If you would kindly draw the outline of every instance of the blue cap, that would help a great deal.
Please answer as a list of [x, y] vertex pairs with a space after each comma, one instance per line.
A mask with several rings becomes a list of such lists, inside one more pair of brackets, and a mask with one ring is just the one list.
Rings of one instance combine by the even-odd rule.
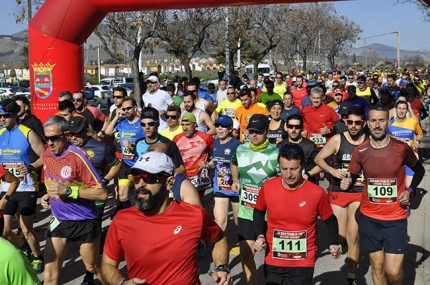
[[17, 113], [12, 112], [8, 112], [4, 110], [3, 109], [1, 104], [0, 106], [0, 114], [10, 114], [14, 115]]
[[402, 78], [399, 82], [399, 85], [406, 85], [410, 82], [407, 80]]
[[229, 127], [233, 126], [233, 122], [231, 118], [231, 117], [224, 115], [219, 116], [218, 118], [215, 122], [215, 124], [219, 124], [225, 127]]

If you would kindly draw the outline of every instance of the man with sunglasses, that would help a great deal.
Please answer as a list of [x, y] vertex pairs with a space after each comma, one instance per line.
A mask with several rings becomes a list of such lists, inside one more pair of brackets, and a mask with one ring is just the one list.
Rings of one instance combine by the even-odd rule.
[[163, 136], [167, 138], [172, 141], [175, 136], [183, 132], [182, 127], [179, 122], [180, 121], [181, 111], [179, 107], [175, 105], [172, 105], [167, 108], [166, 117], [168, 125], [168, 128], [159, 133]]
[[77, 242], [86, 270], [83, 284], [94, 284], [94, 272], [100, 281], [103, 280], [100, 273], [100, 265], [98, 256], [101, 227], [101, 223], [97, 217], [97, 212], [95, 201], [103, 201], [107, 199], [107, 193], [89, 158], [84, 151], [69, 143], [67, 136], [69, 128], [68, 124], [63, 118], [56, 116], [51, 116], [44, 124], [45, 139], [49, 147], [43, 154], [44, 181], [47, 187], [48, 193], [41, 198], [41, 206], [47, 210], [51, 205], [52, 218], [47, 229], [47, 235], [45, 252], [46, 260], [44, 275], [44, 284], [59, 284], [59, 277], [61, 268], [69, 248], [69, 242]]
[[237, 147], [236, 151], [232, 157], [230, 165], [233, 183], [232, 186], [232, 191], [239, 193], [238, 226], [238, 236], [242, 266], [248, 285], [257, 285], [257, 271], [254, 259], [255, 250], [254, 245], [256, 238], [253, 219], [253, 213], [262, 183], [266, 180], [276, 176], [278, 173], [278, 164], [277, 160], [278, 152], [278, 148], [270, 143], [267, 137], [269, 125], [269, 120], [266, 115], [256, 114], [249, 119], [248, 130], [250, 142]]
[[[390, 283], [397, 285], [403, 284], [403, 262], [406, 251], [408, 237], [407, 230], [407, 207], [417, 188], [426, 173], [424, 168], [408, 145], [398, 140], [390, 138], [387, 132], [389, 121], [389, 111], [381, 106], [373, 106], [369, 113], [368, 122], [371, 138], [354, 149], [348, 170], [350, 178], [341, 187], [342, 191], [349, 189], [350, 185], [354, 185], [362, 170], [364, 174], [364, 187], [359, 212], [359, 244], [361, 253], [369, 253], [370, 262], [372, 270], [372, 278], [375, 285], [387, 285], [387, 276]], [[405, 165], [411, 168], [415, 173], [409, 188], [405, 186]]]
[[[318, 237], [317, 228], [318, 215], [326, 225], [329, 241], [329, 251], [332, 257], [336, 259], [341, 255], [338, 243], [338, 225], [337, 220], [330, 206], [329, 201], [324, 189], [306, 180], [302, 176], [305, 164], [304, 153], [298, 145], [285, 145], [280, 149], [278, 159], [281, 176], [265, 181], [262, 186], [253, 213], [256, 232], [258, 236], [255, 240], [255, 250], [259, 251], [266, 250], [264, 269], [266, 284], [291, 284], [312, 285], [315, 262], [317, 255], [317, 249], [316, 242]], [[267, 227], [264, 219], [267, 212]]]
[[[364, 177], [362, 173], [353, 186], [347, 191], [343, 191], [340, 186], [342, 179], [346, 177], [353, 150], [359, 145], [369, 138], [364, 132], [365, 121], [366, 117], [364, 109], [356, 106], [353, 106], [348, 109], [347, 126], [347, 131], [336, 135], [329, 141], [319, 153], [315, 159], [315, 161], [319, 167], [331, 175], [331, 179], [328, 191], [331, 207], [339, 222], [339, 242], [343, 253], [348, 252], [346, 261], [348, 265], [348, 284], [352, 285], [356, 285], [355, 276], [359, 259], [358, 230], [358, 225], [355, 216], [360, 203], [364, 185]], [[334, 155], [335, 158], [330, 166], [325, 160]]]
[[316, 166], [314, 160], [317, 155], [319, 150], [314, 142], [302, 137], [301, 133], [303, 130], [303, 117], [299, 114], [294, 114], [289, 116], [286, 122], [288, 137], [277, 145], [279, 149], [280, 148], [285, 145], [289, 144], [294, 145], [299, 145], [302, 149], [304, 153], [305, 157], [305, 172], [303, 173], [303, 177], [308, 180], [312, 182], [317, 183], [315, 174], [316, 176], [322, 170]]
[[210, 161], [212, 153], [214, 139], [211, 135], [198, 131], [196, 127], [196, 118], [192, 113], [186, 112], [182, 115], [181, 124], [184, 132], [174, 137], [173, 142], [177, 145], [185, 165], [186, 173], [187, 177], [199, 192], [200, 198], [203, 198], [205, 190], [211, 186], [209, 171], [210, 170], [206, 167], [201, 168], [200, 163]]
[[283, 76], [282, 72], [276, 72], [275, 76], [275, 80], [276, 80], [274, 84], [274, 92], [281, 95], [285, 93], [287, 90], [286, 84], [287, 83], [283, 82]]
[[159, 116], [158, 111], [154, 108], [150, 107], [146, 107], [141, 110], [140, 122], [142, 129], [145, 134], [143, 138], [138, 139], [136, 142], [136, 156], [139, 157], [148, 151], [148, 148], [152, 145], [158, 143], [163, 143], [168, 146], [167, 151], [168, 149], [167, 155], [172, 158], [175, 165], [175, 171], [178, 173], [185, 174], [185, 169], [183, 161], [177, 145], [170, 140], [159, 134], [158, 130], [159, 122]]
[[95, 132], [98, 136], [102, 138], [104, 134], [102, 130], [106, 128], [108, 122], [105, 123], [106, 119], [106, 115], [99, 109], [93, 106], [87, 105], [87, 102], [84, 91], [76, 91], [72, 97], [72, 101], [75, 106], [77, 114], [78, 113], [85, 117], [88, 121], [88, 122], [93, 128]]
[[[211, 271], [211, 276], [215, 282], [225, 285], [232, 284], [228, 266], [228, 242], [222, 231], [207, 212], [199, 206], [181, 202], [169, 198], [169, 192], [174, 180], [173, 174], [175, 167], [172, 161], [166, 154], [155, 151], [151, 151], [140, 157], [136, 163], [127, 173], [132, 175], [136, 190], [136, 206], [120, 212], [111, 224], [107, 236], [102, 263], [102, 275], [109, 284], [200, 284], [197, 273], [198, 269], [197, 248], [200, 238], [213, 244], [213, 259], [216, 269]], [[119, 264], [124, 256], [128, 267], [127, 278], [122, 275], [118, 268]]]
[[129, 197], [129, 189], [131, 185], [125, 173], [134, 164], [137, 159], [136, 154], [136, 141], [145, 136], [140, 124], [140, 120], [138, 115], [137, 104], [134, 98], [126, 97], [123, 101], [121, 108], [116, 109], [116, 113], [106, 130], [106, 135], [112, 135], [117, 132], [119, 133], [119, 137], [122, 155], [121, 168], [120, 172], [118, 176], [119, 180], [118, 184], [118, 210], [130, 207], [131, 203]]
[[[218, 106], [211, 116], [212, 120], [216, 121], [219, 115], [226, 115], [230, 117], [234, 122], [236, 119], [236, 112], [239, 107], [242, 106], [241, 100], [238, 99], [236, 91], [234, 87], [230, 85], [230, 86], [227, 87], [227, 100], [223, 100]], [[247, 87], [244, 88], [248, 89]]]
[[155, 75], [151, 75], [147, 78], [146, 82], [148, 86], [147, 91], [142, 97], [143, 102], [145, 106], [151, 106], [158, 110], [160, 116], [159, 127], [159, 131], [161, 131], [168, 127], [165, 116], [164, 116], [168, 106], [174, 104], [172, 97], [170, 96], [168, 92], [159, 89], [159, 78]]
[[[117, 176], [121, 167], [121, 163], [107, 144], [93, 139], [90, 135], [91, 133], [88, 122], [84, 117], [74, 117], [68, 122], [69, 128], [69, 132], [67, 135], [71, 143], [78, 147], [83, 148], [90, 158], [95, 169], [105, 186], [109, 184], [110, 180]], [[96, 201], [97, 211], [97, 215], [100, 221], [102, 221], [104, 210], [105, 201]], [[108, 165], [110, 170], [105, 174], [105, 170]]]
[[357, 96], [358, 96], [365, 99], [370, 105], [375, 105], [379, 100], [375, 93], [373, 89], [366, 85], [366, 77], [363, 75], [361, 75], [357, 77], [357, 81], [358, 87], [356, 88], [356, 92]]
[[[20, 181], [18, 188], [12, 196], [6, 195], [10, 184], [6, 181], [1, 182], [1, 198], [5, 198], [8, 202], [3, 212], [5, 221], [3, 233], [4, 238], [11, 239], [12, 223], [17, 212], [21, 213], [19, 224], [26, 240], [25, 245], [20, 249], [24, 252], [30, 248], [34, 257], [32, 265], [37, 274], [43, 272], [43, 258], [41, 254], [39, 242], [33, 227], [34, 215], [36, 211], [37, 193], [39, 190], [36, 170], [42, 166], [42, 161], [41, 157], [45, 149], [41, 139], [36, 133], [27, 127], [18, 123], [18, 115], [20, 108], [18, 104], [12, 99], [7, 99], [2, 102], [0, 109], [0, 123], [3, 128], [0, 131], [0, 162], [2, 166], [17, 177]], [[38, 159], [30, 164], [30, 157], [34, 154], [38, 155]]]

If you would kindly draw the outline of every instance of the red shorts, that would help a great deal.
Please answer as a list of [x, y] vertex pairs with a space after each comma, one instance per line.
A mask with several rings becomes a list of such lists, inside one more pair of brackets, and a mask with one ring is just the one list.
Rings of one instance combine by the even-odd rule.
[[341, 192], [330, 192], [328, 195], [330, 203], [341, 207], [345, 207], [354, 202], [360, 202], [362, 198], [362, 192], [355, 193]]

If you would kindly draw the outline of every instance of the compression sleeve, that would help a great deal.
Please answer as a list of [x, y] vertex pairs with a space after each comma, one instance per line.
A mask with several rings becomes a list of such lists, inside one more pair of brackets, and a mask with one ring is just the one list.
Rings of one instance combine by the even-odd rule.
[[[425, 170], [423, 166], [420, 162], [417, 162], [415, 166], [412, 168], [410, 168], [414, 171], [414, 175], [411, 182], [410, 188], [412, 188], [415, 192], [415, 190], [421, 182], [425, 174]], [[415, 197], [415, 193], [411, 193], [411, 197]]]
[[[329, 218], [324, 221], [325, 224], [327, 228], [328, 233], [329, 243], [331, 245], [337, 245], [339, 244], [338, 239], [339, 236], [338, 235], [339, 230], [338, 227], [338, 222], [336, 217], [333, 213]], [[255, 214], [254, 215], [254, 222], [255, 220]], [[254, 212], [255, 213], [255, 209]]]
[[266, 233], [265, 228], [265, 211], [261, 211], [255, 208], [254, 207], [253, 218], [255, 231], [257, 235], [264, 234]]

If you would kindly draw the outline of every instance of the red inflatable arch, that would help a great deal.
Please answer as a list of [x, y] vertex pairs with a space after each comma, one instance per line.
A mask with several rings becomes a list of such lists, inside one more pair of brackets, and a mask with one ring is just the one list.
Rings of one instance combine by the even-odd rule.
[[97, 26], [109, 12], [172, 9], [195, 8], [223, 6], [248, 5], [294, 2], [313, 2], [311, 1], [289, 0], [220, 0], [216, 1], [210, 0], [161, 0], [157, 1], [139, 0], [46, 0], [29, 24], [28, 32], [29, 38], [29, 53], [32, 111], [43, 122], [57, 111], [57, 94], [64, 90], [72, 91], [83, 89], [84, 77], [83, 44]]

